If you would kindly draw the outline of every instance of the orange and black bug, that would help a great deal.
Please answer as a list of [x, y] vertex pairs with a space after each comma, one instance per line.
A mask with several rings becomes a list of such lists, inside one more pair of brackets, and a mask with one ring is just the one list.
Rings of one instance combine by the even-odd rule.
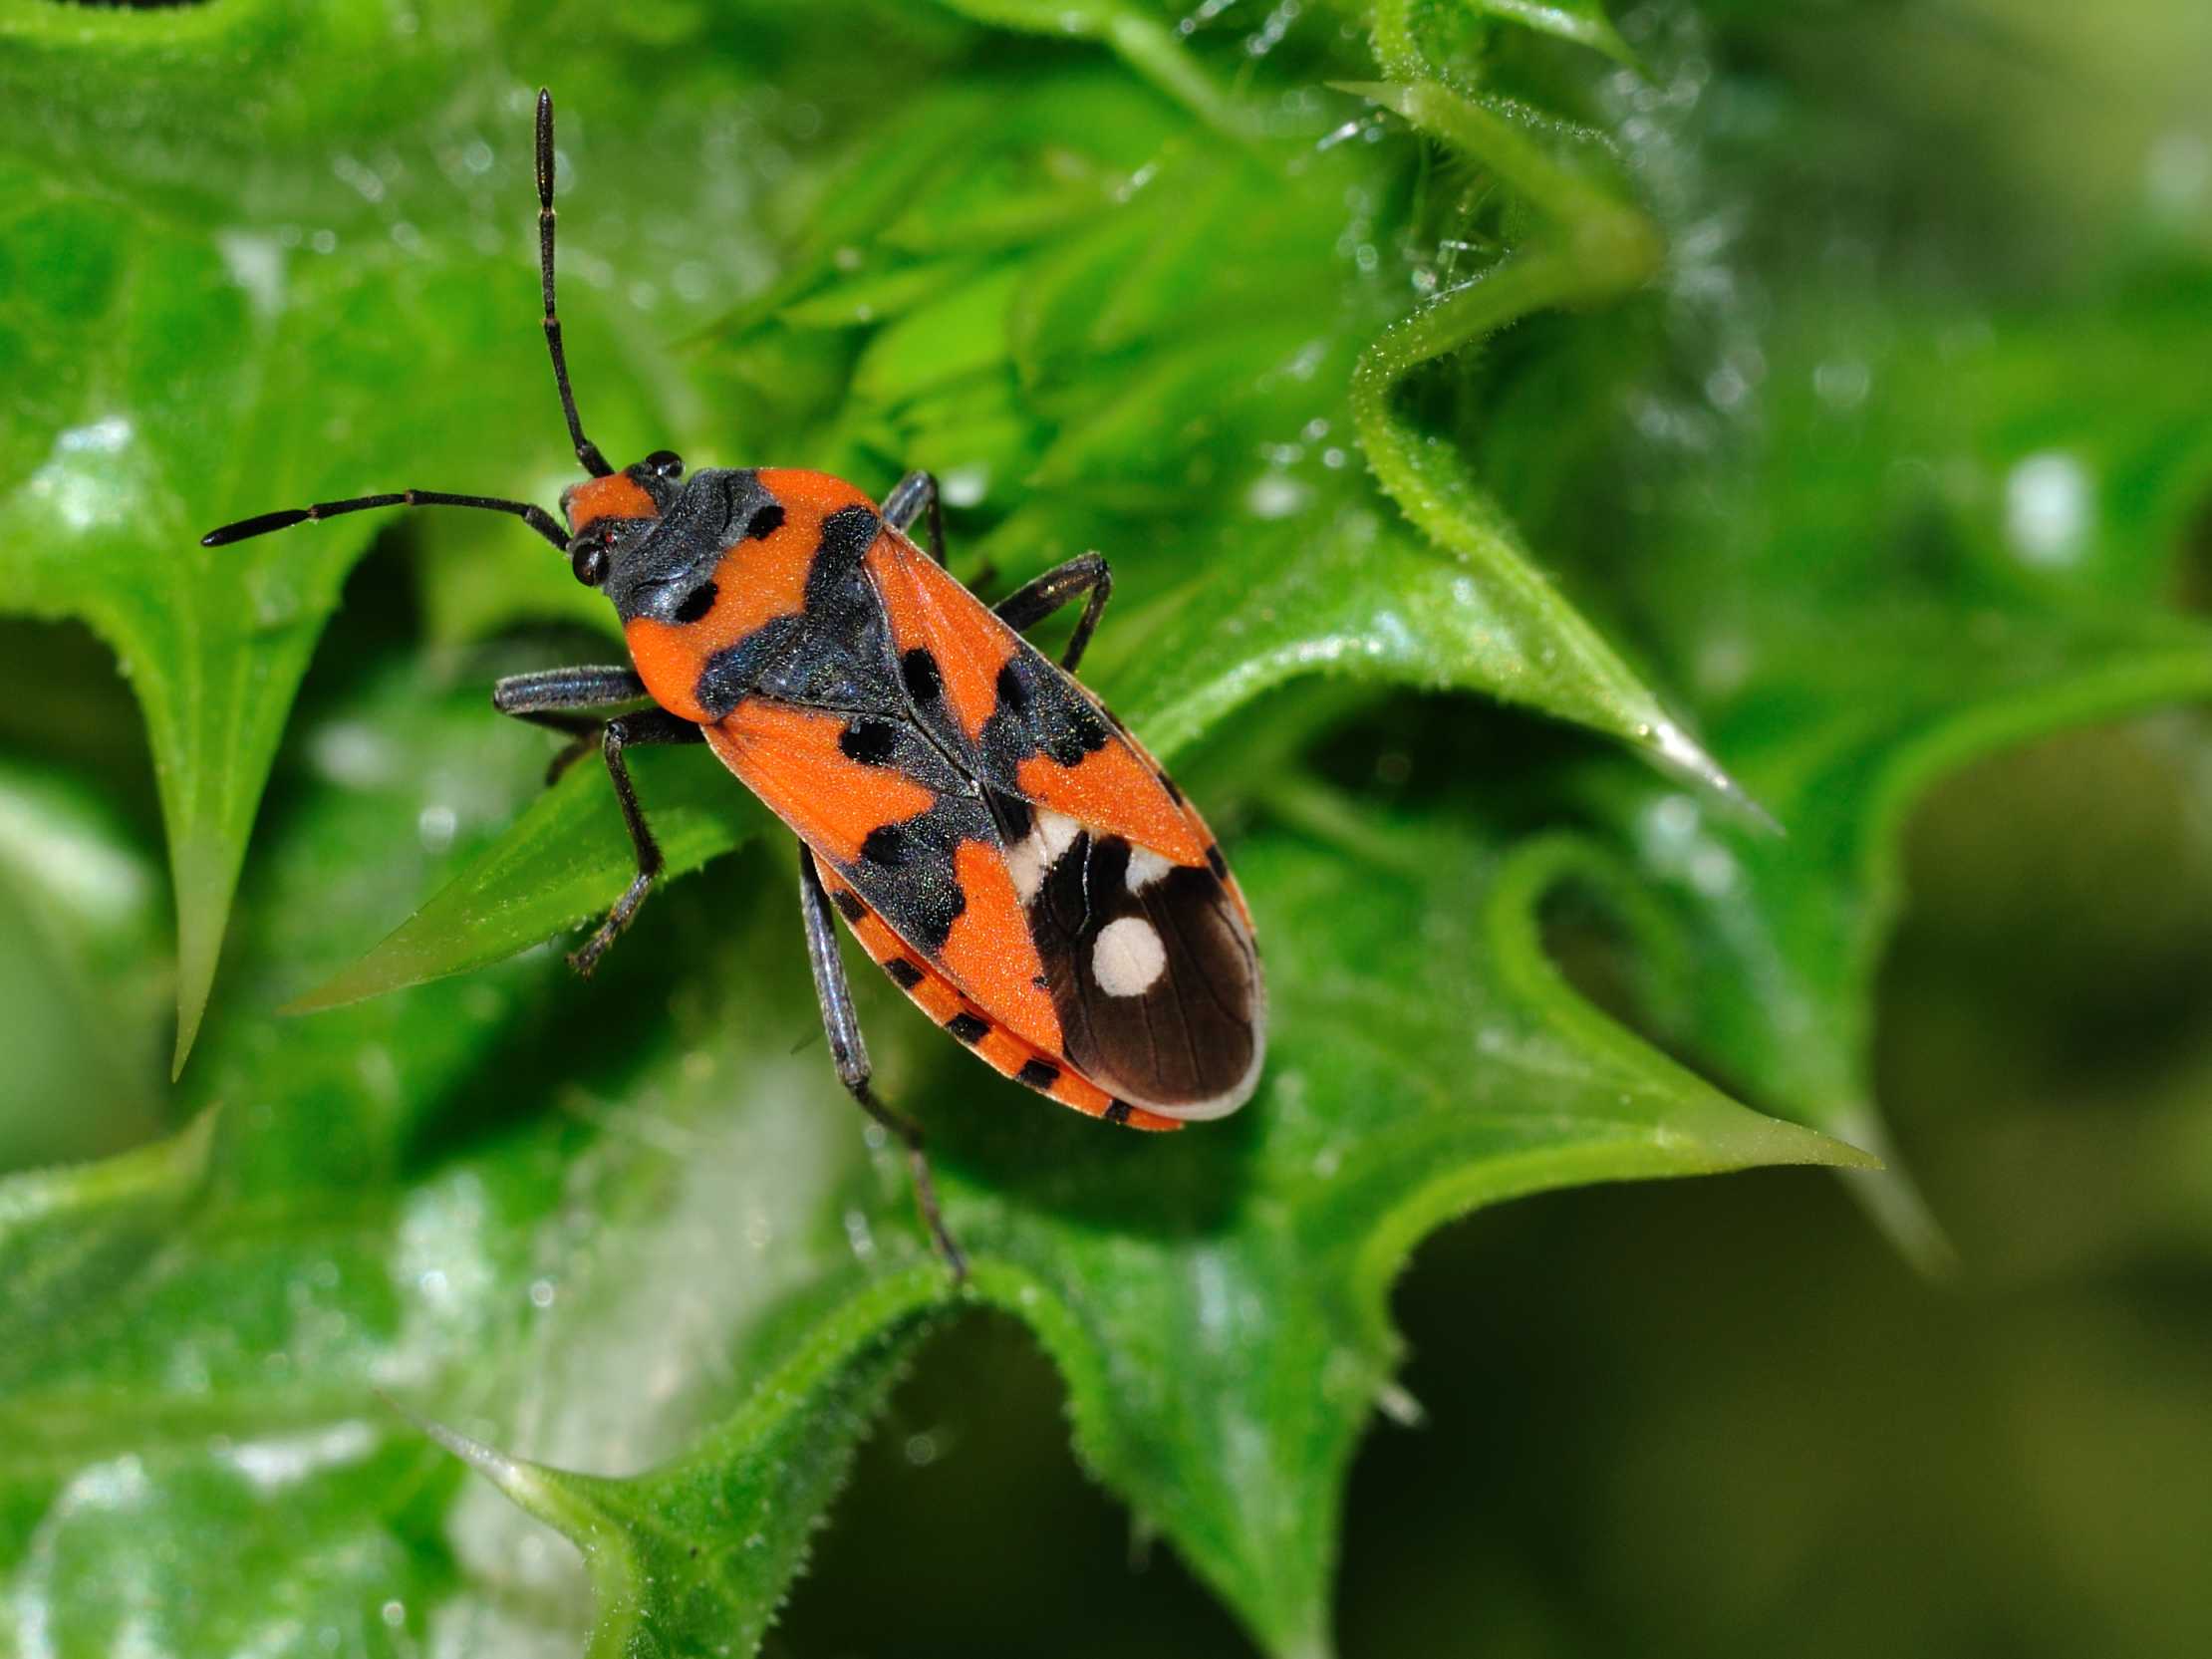
[[[709, 468], [691, 475], [665, 450], [617, 472], [582, 432], [555, 311], [552, 100], [541, 90], [535, 132], [544, 330], [575, 454], [591, 476], [562, 493], [566, 530], [535, 503], [416, 489], [260, 514], [207, 534], [210, 547], [338, 514], [386, 506], [448, 505], [513, 513], [563, 551], [579, 580], [607, 595], [623, 622], [632, 664], [558, 669], [502, 679], [492, 691], [497, 710], [570, 734], [551, 776], [596, 744], [608, 769], [636, 852], [636, 879], [570, 963], [587, 976], [633, 918], [664, 862], [623, 760], [631, 744], [703, 742], [797, 834], [804, 935], [838, 1077], [862, 1106], [908, 1145], [924, 1218], [957, 1274], [964, 1261], [940, 1215], [918, 1128], [876, 1100], [830, 915], [833, 908], [907, 995], [997, 1070], [1085, 1114], [1153, 1131], [1232, 1113], [1251, 1095], [1262, 1062], [1266, 1003], [1247, 909], [1204, 821], [1122, 725], [1072, 677], [1111, 591], [1106, 560], [1089, 553], [1050, 570], [990, 609], [946, 572], [938, 488], [929, 473], [910, 472], [878, 507], [855, 487], [817, 471]], [[1085, 607], [1057, 666], [1024, 642], [1020, 632], [1080, 597]], [[926, 520], [927, 556], [905, 533]]]

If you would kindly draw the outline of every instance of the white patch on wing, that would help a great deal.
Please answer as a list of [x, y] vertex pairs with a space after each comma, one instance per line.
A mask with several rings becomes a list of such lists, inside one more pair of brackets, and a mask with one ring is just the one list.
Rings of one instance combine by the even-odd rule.
[[1170, 860], [1147, 848], [1132, 846], [1125, 877], [1127, 890], [1132, 894], [1137, 894], [1161, 879], [1176, 867]]
[[1018, 897], [1024, 905], [1031, 901], [1041, 886], [1045, 874], [1081, 833], [1081, 826], [1071, 817], [1039, 806], [1034, 811], [1030, 833], [1019, 842], [1007, 847], [1007, 866]]
[[1017, 896], [1025, 906], [1032, 900], [1041, 885], [1043, 870], [1037, 840], [1033, 834], [1006, 849], [1006, 864]]
[[1125, 997], [1143, 994], [1160, 979], [1166, 965], [1165, 949], [1152, 924], [1140, 918], [1126, 917], [1104, 926], [1093, 945], [1092, 973], [1100, 988], [1110, 996]]
[[1071, 817], [1049, 809], [1039, 808], [1035, 814], [1034, 834], [1042, 837], [1044, 849], [1044, 861], [1047, 866], [1056, 861], [1073, 843], [1081, 832], [1081, 825]]

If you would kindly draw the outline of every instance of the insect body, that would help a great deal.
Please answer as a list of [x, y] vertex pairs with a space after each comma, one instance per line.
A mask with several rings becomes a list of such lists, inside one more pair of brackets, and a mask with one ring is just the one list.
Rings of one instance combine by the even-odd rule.
[[[963, 1260], [939, 1214], [918, 1129], [876, 1100], [829, 914], [834, 909], [890, 976], [943, 1027], [1003, 1073], [1088, 1115], [1156, 1131], [1233, 1112], [1251, 1095], [1264, 1053], [1264, 993], [1247, 910], [1205, 823], [1123, 726], [1072, 677], [1111, 590], [1107, 562], [1089, 553], [1049, 571], [990, 609], [947, 573], [935, 480], [912, 472], [878, 506], [852, 485], [810, 470], [709, 468], [691, 474], [666, 450], [616, 472], [581, 431], [554, 306], [551, 100], [539, 95], [537, 144], [545, 330], [576, 454], [592, 476], [563, 492], [566, 531], [535, 504], [412, 490], [266, 514], [209, 533], [212, 546], [334, 514], [387, 505], [459, 505], [514, 513], [563, 550], [578, 578], [614, 603], [632, 662], [512, 676], [493, 688], [498, 710], [571, 734], [552, 775], [595, 745], [605, 758], [638, 858], [633, 883], [570, 963], [586, 975], [630, 922], [663, 866], [623, 754], [632, 744], [703, 742], [797, 834], [803, 926], [832, 1056], [846, 1088], [910, 1147], [923, 1214], [956, 1272]], [[1058, 665], [1037, 653], [1020, 632], [1080, 597], [1085, 607]], [[906, 532], [927, 518], [927, 554]]]

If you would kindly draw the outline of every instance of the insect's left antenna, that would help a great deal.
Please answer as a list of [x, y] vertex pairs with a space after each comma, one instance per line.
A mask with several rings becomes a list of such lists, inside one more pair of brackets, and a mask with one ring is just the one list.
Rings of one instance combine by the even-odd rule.
[[219, 547], [299, 524], [362, 510], [394, 506], [453, 506], [511, 513], [565, 553], [569, 540], [552, 516], [536, 504], [499, 498], [411, 489], [328, 502], [265, 513], [220, 527], [201, 537], [201, 546]]
[[543, 305], [543, 326], [564, 413], [579, 462], [595, 477], [609, 476], [614, 470], [582, 429], [565, 361], [561, 325], [556, 313], [554, 175], [553, 105], [549, 90], [541, 88], [537, 107], [535, 158], [537, 187], [540, 202], [539, 227]]

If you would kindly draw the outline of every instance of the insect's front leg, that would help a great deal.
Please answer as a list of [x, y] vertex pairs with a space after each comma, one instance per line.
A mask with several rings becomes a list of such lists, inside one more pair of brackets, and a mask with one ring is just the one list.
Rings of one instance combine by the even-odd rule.
[[810, 849], [802, 844], [799, 850], [801, 907], [807, 950], [829, 1047], [840, 1081], [868, 1114], [907, 1144], [919, 1211], [939, 1250], [959, 1282], [966, 1278], [967, 1258], [944, 1222], [919, 1126], [878, 1101], [871, 1088], [872, 1069], [851, 997], [830, 906]]
[[1048, 570], [1007, 597], [994, 608], [998, 617], [1017, 632], [1023, 632], [1079, 596], [1087, 596], [1085, 606], [1063, 653], [1060, 666], [1071, 672], [1078, 666], [1109, 599], [1112, 586], [1110, 566], [1102, 554], [1089, 551]]
[[637, 674], [628, 667], [586, 665], [504, 677], [493, 686], [492, 700], [495, 709], [518, 719], [570, 734], [572, 740], [557, 753], [547, 767], [546, 782], [552, 785], [572, 763], [599, 743], [605, 718], [575, 711], [588, 708], [611, 708], [646, 698], [649, 693]]

